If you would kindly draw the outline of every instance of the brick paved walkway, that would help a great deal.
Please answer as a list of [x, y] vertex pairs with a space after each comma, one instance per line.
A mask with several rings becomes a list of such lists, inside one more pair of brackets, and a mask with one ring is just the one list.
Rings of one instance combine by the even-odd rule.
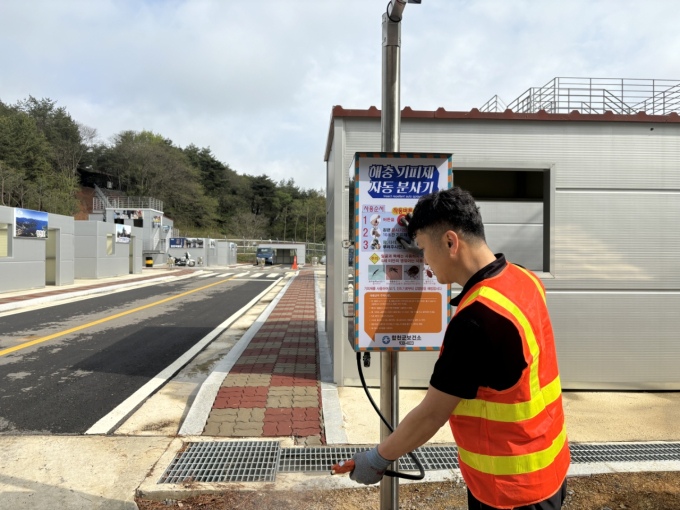
[[129, 283], [135, 283], [167, 276], [179, 277], [194, 272], [190, 270], [172, 270], [172, 273], [136, 278], [129, 279], [85, 286], [77, 286], [61, 287], [55, 290], [19, 295], [3, 298], [0, 293], [0, 304], [10, 303], [28, 300], [47, 296], [51, 296], [76, 292]]
[[269, 437], [292, 436], [297, 437], [301, 443], [312, 445], [324, 443], [321, 419], [321, 406], [313, 271], [302, 271], [296, 278], [222, 383], [204, 430], [204, 435], [239, 437]]

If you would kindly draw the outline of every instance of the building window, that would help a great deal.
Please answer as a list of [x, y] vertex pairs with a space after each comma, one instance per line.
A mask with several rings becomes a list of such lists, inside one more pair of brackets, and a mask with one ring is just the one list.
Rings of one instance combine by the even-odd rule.
[[4, 223], [0, 223], [0, 257], [8, 257], [9, 255], [10, 229], [11, 224]]
[[503, 253], [509, 261], [539, 273], [547, 271], [545, 252], [547, 245], [545, 237], [545, 215], [547, 211], [544, 198], [544, 189], [545, 171], [467, 169], [461, 170], [453, 170], [453, 183], [471, 193], [481, 211], [487, 244], [494, 253]]
[[114, 255], [114, 251], [115, 241], [114, 234], [107, 234], [107, 255]]
[[543, 202], [543, 184], [544, 174], [539, 171], [489, 170], [455, 170], [454, 175], [454, 184], [470, 192], [476, 201], [509, 201], [532, 202]]

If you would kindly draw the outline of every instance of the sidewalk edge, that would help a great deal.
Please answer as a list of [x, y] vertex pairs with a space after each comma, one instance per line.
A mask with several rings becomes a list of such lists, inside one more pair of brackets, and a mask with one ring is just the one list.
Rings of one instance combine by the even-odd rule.
[[333, 364], [328, 343], [325, 325], [325, 320], [318, 320], [325, 316], [325, 308], [322, 302], [321, 298], [317, 271], [314, 275], [315, 283], [315, 295], [320, 364], [321, 386], [321, 397], [326, 443], [330, 445], [335, 444], [348, 444], [348, 438], [344, 426], [344, 421], [337, 387], [333, 379]]
[[217, 364], [215, 368], [202, 384], [194, 401], [178, 433], [179, 436], [201, 435], [203, 431], [218, 392], [224, 379], [246, 349], [252, 339], [270, 315], [295, 278], [294, 275], [286, 284], [262, 313], [222, 360]]

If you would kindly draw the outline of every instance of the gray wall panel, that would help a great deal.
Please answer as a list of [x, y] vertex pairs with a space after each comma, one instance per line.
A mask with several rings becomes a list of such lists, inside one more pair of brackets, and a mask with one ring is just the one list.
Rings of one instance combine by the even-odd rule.
[[536, 224], [543, 225], [543, 204], [539, 202], [519, 202], [491, 201], [477, 201], [478, 206], [484, 223], [519, 224], [519, 223]]
[[[525, 122], [424, 119], [402, 119], [401, 150], [405, 152], [453, 152], [456, 157], [482, 157], [486, 159], [557, 160], [563, 165], [556, 182], [557, 187], [598, 188], [623, 188], [680, 189], [680, 173], [676, 171], [680, 164], [680, 126], [667, 124], [571, 122]], [[346, 133], [345, 161], [350, 161], [355, 151], [380, 151], [380, 119], [345, 119]]]
[[[14, 238], [14, 208], [0, 206], [0, 223], [6, 223], [10, 225], [10, 251], [9, 256], [0, 258], [0, 292], [44, 288], [46, 279], [46, 241], [41, 239], [30, 239]], [[55, 281], [56, 285], [64, 285], [72, 283], [73, 262], [72, 249], [73, 217], [50, 214], [48, 217], [49, 229], [55, 236], [58, 229], [59, 240], [56, 244], [58, 251], [54, 260], [50, 262], [53, 266], [50, 272], [50, 279]]]
[[[405, 119], [402, 123], [401, 151], [454, 152], [455, 157], [483, 157], [488, 159], [557, 160], [564, 166], [557, 178], [557, 187], [604, 188], [667, 188], [680, 189], [680, 175], [676, 170], [680, 164], [680, 126], [665, 124], [570, 122], [527, 122]], [[380, 130], [380, 122], [378, 118], [373, 127]]]
[[91, 258], [80, 258], [76, 259], [75, 272], [75, 279], [97, 279], [97, 259], [93, 257]]
[[556, 192], [555, 254], [555, 280], [549, 283], [551, 288], [616, 289], [680, 289], [680, 270], [678, 266], [678, 254], [680, 250], [680, 194], [644, 192], [632, 193], [596, 193]]
[[485, 233], [488, 246], [495, 253], [503, 253], [508, 261], [518, 264], [533, 271], [543, 271], [543, 226], [532, 224], [495, 224], [493, 225], [485, 225]]
[[668, 384], [680, 390], [680, 340], [678, 336], [680, 329], [680, 293], [588, 292], [548, 292], [547, 298], [556, 339], [558, 359], [563, 387], [582, 388], [584, 382], [596, 383], [602, 387], [643, 388], [651, 384], [655, 387], [669, 389]]
[[[94, 279], [115, 277], [129, 274], [129, 244], [113, 243], [114, 254], [108, 255], [107, 249], [107, 235], [115, 236], [116, 227], [114, 223], [77, 221], [75, 227], [75, 246], [76, 250], [75, 265], [75, 278], [82, 279]], [[132, 227], [132, 236], [141, 235], [143, 229]]]

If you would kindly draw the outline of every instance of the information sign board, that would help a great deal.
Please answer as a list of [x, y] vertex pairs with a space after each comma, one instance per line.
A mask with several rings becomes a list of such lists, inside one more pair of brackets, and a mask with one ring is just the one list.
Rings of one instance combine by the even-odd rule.
[[440, 154], [392, 153], [357, 153], [353, 161], [355, 172], [355, 351], [426, 351], [439, 350], [450, 315], [450, 286], [438, 284], [435, 276], [422, 258], [407, 252], [397, 240], [397, 236], [407, 236], [407, 230], [401, 219], [412, 211], [420, 196], [451, 187], [451, 156]]

